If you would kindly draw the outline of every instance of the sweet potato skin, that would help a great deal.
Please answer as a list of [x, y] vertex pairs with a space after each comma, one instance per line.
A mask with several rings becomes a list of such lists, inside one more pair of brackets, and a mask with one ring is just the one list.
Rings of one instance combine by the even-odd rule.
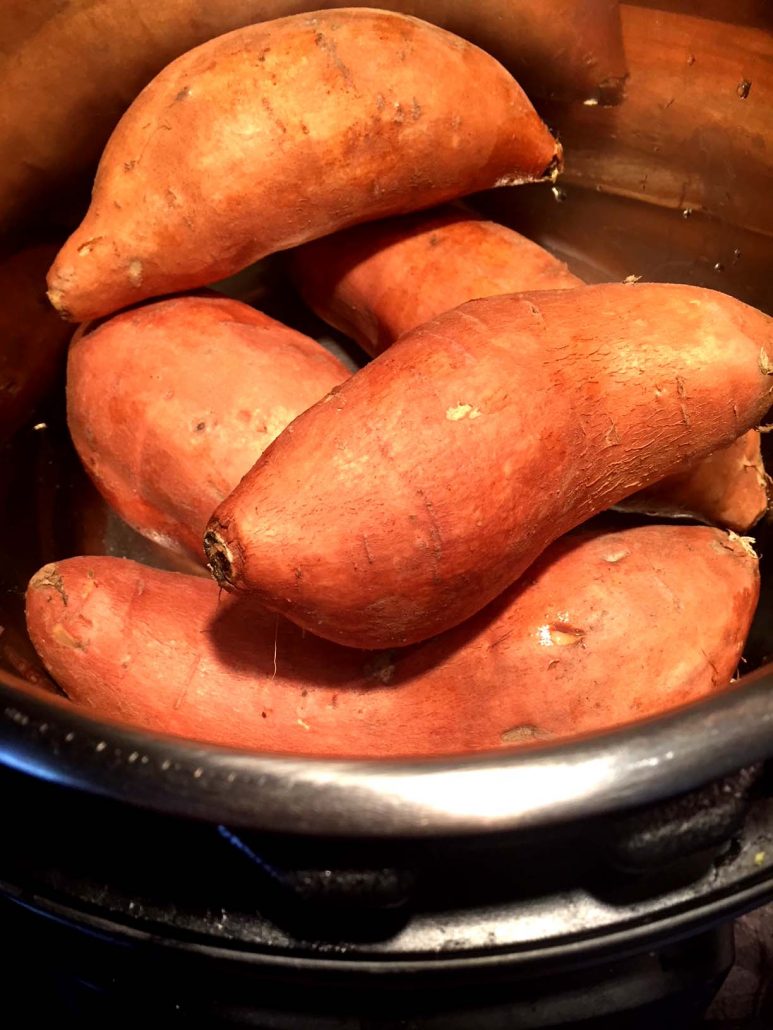
[[378, 355], [405, 332], [471, 299], [532, 290], [569, 288], [583, 284], [560, 260], [519, 233], [450, 205], [431, 212], [414, 214], [349, 229], [307, 244], [291, 252], [289, 259], [293, 282], [306, 303], [323, 319], [351, 337], [371, 355]]
[[685, 471], [677, 472], [622, 501], [617, 507], [621, 510], [666, 516], [687, 516], [721, 525], [738, 533], [747, 532], [761, 519], [768, 509], [768, 477], [764, 469], [758, 431], [750, 430], [731, 444], [709, 455], [696, 464], [690, 465]]
[[472, 731], [464, 747], [474, 750], [484, 738], [487, 746], [572, 735], [612, 728], [689, 703], [725, 687], [737, 669], [759, 596], [759, 565], [752, 549], [741, 539], [709, 527], [652, 524], [619, 530], [582, 530], [555, 541], [520, 580], [470, 620], [441, 635], [398, 653], [396, 677], [400, 683], [419, 680], [425, 690], [442, 696], [446, 684], [466, 684], [475, 703], [464, 712]]
[[345, 230], [297, 248], [289, 255], [292, 278], [302, 298], [315, 313], [348, 336], [370, 354], [378, 354], [411, 329], [467, 301], [531, 289], [562, 289], [583, 284], [560, 260], [523, 235], [449, 204], [434, 211], [415, 213]]
[[63, 367], [66, 345], [73, 328], [62, 322], [51, 309], [45, 297], [45, 273], [57, 249], [55, 244], [35, 244], [0, 260], [0, 290], [3, 300], [0, 310], [0, 442], [7, 440], [32, 414], [37, 404], [50, 388]]
[[736, 667], [758, 595], [757, 558], [739, 541], [706, 527], [650, 525], [616, 532], [584, 531], [553, 544], [524, 579], [469, 622], [437, 638], [404, 651], [369, 654], [328, 643], [261, 609], [252, 598], [219, 597], [214, 583], [110, 558], [75, 558], [45, 568], [31, 581], [26, 602], [29, 631], [49, 670], [72, 700], [91, 709], [95, 715], [129, 722], [143, 728], [261, 751], [337, 756], [381, 756], [450, 754], [517, 746], [530, 740], [589, 732], [632, 721], [697, 699], [726, 686]]
[[70, 433], [83, 464], [108, 503], [133, 528], [168, 547], [183, 548], [202, 561], [202, 535], [212, 512], [285, 425], [349, 376], [348, 370], [319, 344], [246, 305], [220, 296], [187, 296], [168, 299], [135, 308], [107, 320], [72, 343], [68, 360], [67, 404]]
[[219, 580], [254, 592], [268, 606], [322, 636], [353, 646], [376, 648], [412, 643], [443, 631], [471, 616], [521, 575], [550, 542], [604, 508], [735, 439], [761, 419], [773, 395], [773, 319], [716, 291], [667, 284], [614, 284], [474, 300], [414, 330], [289, 426], [213, 515], [204, 544]]
[[[263, 256], [362, 221], [424, 207], [485, 188], [545, 177], [560, 163], [560, 149], [518, 85], [492, 57], [467, 42], [425, 22], [386, 12], [352, 8], [291, 17], [243, 28], [206, 43], [173, 62], [139, 95], [112, 135], [101, 160], [88, 214], [57, 257], [49, 276], [49, 298], [62, 313], [76, 321], [103, 315], [144, 298], [203, 285], [230, 275]], [[468, 102], [472, 87], [478, 100]]]
[[[405, 332], [469, 300], [493, 295], [543, 289], [571, 288], [584, 283], [546, 250], [512, 230], [451, 205], [441, 209], [349, 229], [299, 247], [289, 255], [290, 272], [301, 297], [322, 318], [351, 337], [372, 356], [382, 352]], [[753, 432], [684, 471], [620, 502], [619, 509], [665, 515], [687, 515], [743, 533], [750, 529], [767, 510], [767, 483], [760, 450], [759, 434]]]

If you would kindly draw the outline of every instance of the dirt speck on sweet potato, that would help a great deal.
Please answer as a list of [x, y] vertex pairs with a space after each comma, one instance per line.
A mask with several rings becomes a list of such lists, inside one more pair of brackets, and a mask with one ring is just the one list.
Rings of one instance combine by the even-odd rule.
[[80, 650], [85, 650], [87, 646], [84, 642], [73, 636], [61, 623], [56, 623], [51, 631], [51, 636], [55, 643], [63, 646]]
[[128, 277], [131, 284], [138, 287], [141, 285], [143, 278], [143, 266], [141, 260], [135, 259], [129, 263], [128, 270]]

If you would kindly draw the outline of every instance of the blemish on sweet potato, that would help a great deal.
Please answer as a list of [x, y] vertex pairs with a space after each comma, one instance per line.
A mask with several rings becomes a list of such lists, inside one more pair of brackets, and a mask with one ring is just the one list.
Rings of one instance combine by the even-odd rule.
[[459, 421], [467, 417], [474, 419], [480, 416], [481, 412], [471, 404], [461, 403], [453, 407], [449, 407], [446, 412], [446, 419], [450, 421]]
[[207, 567], [217, 582], [221, 589], [229, 590], [233, 588], [232, 578], [233, 574], [233, 554], [219, 532], [209, 529], [204, 536], [204, 548], [208, 561]]
[[368, 544], [367, 535], [363, 533], [362, 536], [362, 541], [368, 563], [372, 565], [374, 560]]
[[680, 376], [676, 376], [676, 392], [679, 399], [680, 409], [682, 416], [682, 420], [685, 425], [689, 427], [691, 424], [689, 415], [686, 404], [686, 390], [684, 378]]
[[335, 41], [319, 30], [315, 35], [315, 44], [328, 53], [334, 65], [340, 73], [343, 79], [350, 85], [354, 82], [351, 71], [348, 67], [341, 59]]
[[143, 263], [138, 259], [133, 259], [128, 266], [128, 278], [132, 285], [136, 287], [141, 286], [143, 279]]
[[754, 537], [744, 535], [740, 535], [731, 530], [727, 532], [727, 537], [731, 545], [735, 545], [735, 547], [731, 546], [727, 549], [735, 549], [739, 546], [745, 554], [756, 561], [758, 557], [754, 546], [756, 541]]
[[537, 632], [537, 636], [540, 644], [547, 647], [558, 646], [572, 646], [583, 642], [585, 635], [585, 631], [564, 622], [556, 622], [556, 623], [540, 626]]
[[611, 564], [615, 564], [626, 558], [630, 552], [626, 549], [621, 549], [612, 552], [605, 556], [604, 560]]
[[49, 564], [33, 577], [30, 583], [30, 587], [36, 589], [52, 589], [59, 594], [65, 607], [68, 605], [68, 596], [64, 588], [62, 576], [58, 573], [56, 564]]
[[523, 724], [506, 730], [501, 733], [501, 739], [502, 743], [514, 743], [525, 742], [535, 740], [549, 739], [552, 735], [549, 731], [542, 730], [538, 726], [531, 724]]
[[616, 446], [621, 444], [621, 438], [616, 426], [613, 422], [605, 436], [606, 443], [611, 446]]
[[87, 645], [69, 633], [61, 623], [56, 623], [51, 630], [51, 637], [58, 645], [79, 650], [85, 650]]
[[47, 296], [50, 302], [61, 318], [67, 321], [71, 321], [71, 315], [64, 303], [64, 291], [58, 288], [52, 288], [47, 291]]
[[78, 247], [78, 251], [77, 252], [79, 256], [87, 256], [92, 250], [95, 244], [104, 238], [103, 236], [96, 236], [86, 241]]

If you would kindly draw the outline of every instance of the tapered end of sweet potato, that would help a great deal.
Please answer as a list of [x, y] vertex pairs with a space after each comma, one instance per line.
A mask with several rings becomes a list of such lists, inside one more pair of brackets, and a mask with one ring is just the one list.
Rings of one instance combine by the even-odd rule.
[[47, 296], [51, 304], [60, 316], [66, 320], [70, 320], [69, 314], [65, 306], [64, 295], [61, 289], [55, 288], [47, 290]]
[[555, 140], [555, 152], [543, 175], [543, 179], [549, 180], [554, 183], [564, 169], [564, 153], [563, 148], [560, 142]]
[[746, 533], [767, 513], [769, 505], [769, 485], [762, 458], [759, 431], [751, 430], [727, 446], [623, 500], [616, 507], [620, 510], [670, 517], [687, 516], [740, 533]]
[[59, 599], [58, 603], [66, 607], [68, 603], [68, 599], [63, 580], [58, 570], [56, 563], [50, 563], [41, 568], [31, 579], [28, 586], [28, 598], [36, 598], [39, 593], [46, 595], [48, 601]]
[[231, 590], [235, 589], [235, 581], [238, 575], [234, 554], [221, 533], [223, 527], [217, 520], [213, 520], [209, 525], [204, 537], [204, 549], [207, 559], [207, 566], [211, 574], [222, 589]]
[[53, 677], [58, 680], [58, 667], [56, 658], [63, 654], [73, 656], [86, 654], [88, 647], [87, 624], [78, 618], [83, 601], [93, 589], [93, 581], [88, 575], [85, 566], [87, 559], [73, 559], [80, 564], [77, 570], [80, 575], [66, 584], [58, 565], [54, 563], [42, 567], [30, 580], [26, 594], [26, 620], [28, 633], [33, 645]]
[[148, 292], [142, 290], [143, 274], [142, 262], [137, 258], [122, 260], [119, 247], [114, 246], [106, 235], [89, 240], [89, 232], [83, 226], [64, 243], [48, 273], [47, 280], [49, 301], [63, 319], [73, 322], [82, 322], [109, 314], [144, 298]]

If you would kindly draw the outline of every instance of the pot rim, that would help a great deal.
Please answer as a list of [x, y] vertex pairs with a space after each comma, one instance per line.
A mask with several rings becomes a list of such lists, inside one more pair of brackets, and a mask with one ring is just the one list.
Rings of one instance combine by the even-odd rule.
[[252, 753], [143, 731], [93, 718], [64, 698], [45, 695], [11, 674], [0, 673], [0, 764], [52, 782], [173, 815], [270, 832], [378, 838], [476, 835], [541, 828], [657, 801], [688, 791], [773, 755], [773, 663], [769, 663], [713, 697], [625, 727], [556, 743], [536, 742], [513, 751], [427, 759], [329, 759]]

